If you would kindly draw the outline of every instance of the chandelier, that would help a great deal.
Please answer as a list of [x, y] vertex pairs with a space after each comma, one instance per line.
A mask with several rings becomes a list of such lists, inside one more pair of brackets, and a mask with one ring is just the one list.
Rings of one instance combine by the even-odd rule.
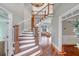
[[40, 7], [44, 5], [44, 3], [33, 3], [31, 4], [35, 7]]

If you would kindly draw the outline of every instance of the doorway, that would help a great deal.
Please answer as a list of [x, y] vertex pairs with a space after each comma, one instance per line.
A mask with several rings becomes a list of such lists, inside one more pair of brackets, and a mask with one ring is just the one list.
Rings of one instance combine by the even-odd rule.
[[12, 17], [11, 13], [7, 11], [7, 10], [2, 7], [0, 7], [0, 56], [4, 56], [5, 55], [6, 56], [10, 54], [11, 53], [12, 45], [12, 41], [11, 43], [12, 39], [12, 20], [11, 15]]
[[77, 27], [78, 31], [75, 31], [74, 33], [74, 28], [75, 30], [78, 24], [79, 18], [79, 5], [78, 5], [73, 8], [69, 10], [59, 17], [59, 44], [60, 42], [59, 47], [60, 48], [62, 52], [63, 51], [66, 53], [63, 55], [68, 56], [79, 56], [79, 31], [78, 33], [79, 30]]

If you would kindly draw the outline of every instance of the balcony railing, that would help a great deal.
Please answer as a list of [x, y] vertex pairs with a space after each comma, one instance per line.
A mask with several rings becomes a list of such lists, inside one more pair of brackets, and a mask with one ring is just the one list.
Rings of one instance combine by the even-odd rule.
[[48, 3], [48, 4], [39, 11], [32, 11], [32, 15], [33, 13], [32, 18], [32, 29], [35, 33], [35, 38], [36, 44], [40, 45], [38, 44], [39, 42], [39, 36], [42, 34], [39, 34], [39, 30], [38, 26], [35, 26], [40, 23], [41, 23], [42, 19], [44, 21], [47, 16], [49, 15], [53, 15], [53, 6], [55, 5], [51, 4]]

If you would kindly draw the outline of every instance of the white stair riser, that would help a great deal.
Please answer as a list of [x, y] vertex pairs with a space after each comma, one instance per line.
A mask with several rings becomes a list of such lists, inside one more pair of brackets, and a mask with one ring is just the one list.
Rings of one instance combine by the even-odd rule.
[[23, 32], [28, 33], [32, 33], [34, 32], [30, 32], [24, 31]]
[[20, 46], [20, 49], [29, 47], [35, 45], [35, 43], [31, 44], [28, 44]]
[[34, 39], [34, 37], [19, 37], [19, 39]]
[[23, 40], [25, 41], [19, 41], [19, 43], [26, 43], [35, 42], [35, 40], [25, 40], [27, 41]]
[[[28, 36], [29, 34], [32, 35], [35, 33], [26, 33]], [[23, 34], [22, 32], [21, 34]]]
[[25, 37], [30, 36], [35, 36], [33, 35], [32, 35], [28, 34], [30, 35], [26, 34], [22, 34], [18, 36], [27, 36]]
[[[20, 52], [14, 56], [30, 56], [28, 55], [33, 56], [38, 55], [40, 53], [39, 46], [36, 46], [34, 38], [35, 38], [34, 35], [34, 33], [32, 32], [23, 31], [19, 36], [19, 43], [20, 47], [19, 45], [20, 51]], [[15, 50], [14, 47], [13, 50]]]
[[28, 34], [35, 34], [31, 32], [22, 32], [23, 35], [23, 33]]

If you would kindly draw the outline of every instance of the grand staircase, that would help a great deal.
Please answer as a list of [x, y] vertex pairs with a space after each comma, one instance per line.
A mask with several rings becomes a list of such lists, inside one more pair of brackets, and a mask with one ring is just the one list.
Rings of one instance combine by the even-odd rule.
[[34, 33], [32, 32], [27, 32], [26, 31], [22, 32], [19, 36], [19, 49], [20, 49], [19, 53], [13, 55], [16, 56], [40, 56], [41, 54], [41, 50], [39, 46], [40, 45], [36, 45], [35, 40]]
[[[14, 27], [15, 29], [14, 29], [15, 30], [15, 36], [16, 38], [15, 39], [16, 39], [15, 48], [14, 51], [15, 53], [14, 53], [14, 56], [40, 56], [43, 55], [43, 52], [42, 49], [40, 48], [39, 43], [38, 41], [40, 40], [38, 38], [39, 37], [39, 33], [38, 32], [40, 32], [38, 31], [38, 27], [36, 25], [42, 23], [43, 20], [44, 23], [50, 23], [51, 22], [51, 17], [53, 17], [52, 15], [53, 15], [53, 4], [50, 4], [49, 3], [43, 7], [44, 7], [40, 10], [39, 11], [35, 11], [33, 10], [33, 12], [32, 12], [32, 29], [35, 32], [35, 34], [33, 32], [27, 32], [27, 31], [24, 31], [20, 35], [17, 34], [19, 33], [19, 26], [16, 26]], [[38, 20], [36, 24], [36, 20]], [[51, 9], [50, 7], [52, 7]], [[46, 21], [48, 19], [48, 21]], [[15, 51], [17, 49], [17, 51]], [[40, 16], [38, 17], [38, 16]], [[41, 16], [43, 16], [41, 17]], [[35, 19], [37, 19], [35, 20]], [[16, 32], [18, 32], [16, 33]], [[52, 12], [51, 12], [52, 11]], [[50, 18], [50, 19], [49, 18]], [[39, 20], [38, 19], [39, 19]], [[50, 21], [49, 20], [50, 20]], [[18, 36], [19, 36], [19, 37]], [[18, 49], [17, 48], [18, 48]], [[19, 51], [18, 51], [19, 50]]]

